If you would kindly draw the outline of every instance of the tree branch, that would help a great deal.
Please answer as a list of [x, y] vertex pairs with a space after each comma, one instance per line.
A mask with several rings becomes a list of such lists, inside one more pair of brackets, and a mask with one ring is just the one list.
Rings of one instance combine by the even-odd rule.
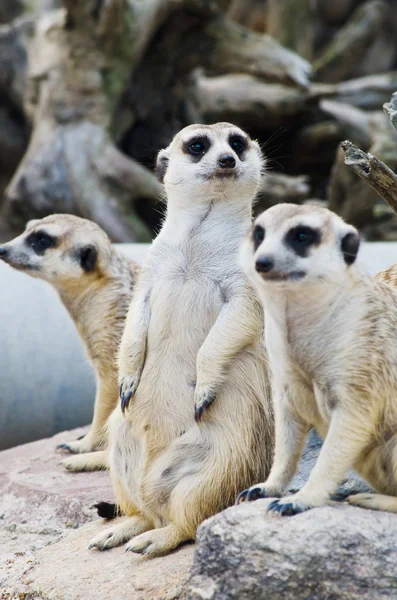
[[337, 82], [351, 76], [373, 42], [382, 31], [383, 26], [387, 17], [388, 9], [387, 3], [381, 0], [369, 0], [356, 9], [346, 24], [340, 29], [322, 55], [315, 62], [313, 66], [315, 77], [318, 81], [331, 82]]
[[396, 130], [397, 130], [397, 92], [394, 92], [389, 103], [385, 103], [383, 106], [384, 112], [389, 116], [390, 120], [391, 123]]
[[358, 176], [369, 184], [386, 202], [397, 214], [397, 177], [393, 171], [373, 155], [362, 151], [349, 141], [344, 141], [340, 144], [345, 154], [345, 164], [351, 168]]

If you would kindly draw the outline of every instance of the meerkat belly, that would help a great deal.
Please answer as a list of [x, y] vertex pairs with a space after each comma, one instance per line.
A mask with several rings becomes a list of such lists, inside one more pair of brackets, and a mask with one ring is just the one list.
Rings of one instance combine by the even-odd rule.
[[162, 440], [165, 446], [194, 423], [194, 392], [196, 380], [196, 364], [198, 352], [222, 308], [222, 301], [216, 284], [211, 279], [204, 277], [200, 279], [175, 278], [162, 278], [157, 281], [152, 291], [150, 301], [150, 321], [147, 340], [147, 350], [145, 364], [132, 409], [135, 414], [131, 419], [137, 435], [153, 436], [157, 438], [156, 447]]

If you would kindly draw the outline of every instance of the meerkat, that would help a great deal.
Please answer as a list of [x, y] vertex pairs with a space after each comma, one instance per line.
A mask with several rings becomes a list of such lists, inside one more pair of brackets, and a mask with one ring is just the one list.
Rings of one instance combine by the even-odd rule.
[[90, 544], [90, 548], [107, 549], [129, 541], [125, 550], [152, 556], [164, 554], [188, 540], [194, 540], [197, 528], [202, 521], [234, 502], [236, 493], [270, 468], [273, 450], [273, 425], [266, 360], [262, 333], [263, 321], [262, 309], [253, 289], [238, 265], [238, 248], [251, 221], [251, 207], [260, 179], [262, 160], [259, 146], [237, 127], [226, 122], [213, 125], [191, 125], [177, 134], [168, 148], [159, 152], [156, 172], [165, 186], [167, 204], [166, 217], [160, 233], [153, 243], [133, 297], [121, 343], [119, 359], [121, 403], [110, 418], [110, 471], [118, 506], [129, 518], [100, 533]]
[[55, 214], [39, 220], [30, 221], [21, 235], [0, 247], [0, 258], [14, 268], [46, 281], [54, 287], [74, 322], [96, 375], [97, 387], [92, 425], [89, 431], [83, 438], [59, 445], [64, 449], [82, 456], [67, 457], [61, 464], [69, 471], [85, 471], [106, 468], [106, 454], [104, 450], [97, 452], [104, 444], [104, 427], [108, 418], [118, 401], [118, 390], [116, 357], [126, 316], [139, 270], [139, 266], [114, 249], [107, 235], [99, 226], [88, 220], [66, 214]]
[[[354, 468], [379, 494], [357, 494], [348, 498], [348, 503], [375, 509], [397, 512], [397, 464], [397, 292], [388, 284], [361, 273], [355, 263], [360, 241], [357, 231], [335, 214], [323, 208], [282, 204], [268, 209], [256, 219], [241, 250], [241, 264], [254, 285], [263, 304], [265, 317], [265, 338], [272, 377], [276, 437], [274, 462], [267, 480], [242, 492], [236, 502], [248, 501], [266, 497], [275, 497], [268, 509], [272, 514], [291, 515], [325, 504], [349, 469]], [[319, 456], [308, 480], [301, 490], [290, 496], [282, 497], [295, 471], [308, 431], [314, 426], [324, 440]]]

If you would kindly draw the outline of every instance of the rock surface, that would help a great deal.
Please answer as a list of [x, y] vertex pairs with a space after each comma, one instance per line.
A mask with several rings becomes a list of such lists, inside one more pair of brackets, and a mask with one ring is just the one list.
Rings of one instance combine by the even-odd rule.
[[254, 503], [233, 507], [208, 520], [199, 528], [191, 580], [188, 587], [187, 600], [384, 600], [397, 599], [397, 567], [395, 559], [397, 528], [397, 515], [363, 510], [343, 504], [315, 509], [293, 517], [273, 517], [265, 515], [269, 500], [259, 500]]
[[[296, 517], [279, 520], [265, 516], [267, 500], [231, 508], [204, 523], [200, 529], [197, 546], [189, 545], [168, 556], [151, 560], [124, 552], [123, 547], [101, 553], [87, 550], [89, 540], [108, 524], [97, 518], [92, 505], [99, 500], [113, 501], [108, 472], [71, 474], [58, 465], [62, 455], [54, 449], [58, 443], [77, 438], [84, 429], [60, 433], [54, 437], [0, 452], [0, 600], [199, 600], [292, 599], [319, 600], [350, 599], [397, 598], [397, 569], [394, 558], [397, 517], [342, 505], [313, 510]], [[312, 433], [290, 489], [297, 489], [303, 485], [316, 459], [321, 443]], [[353, 475], [342, 486], [341, 491], [362, 490], [367, 486]], [[193, 576], [189, 582], [194, 555]]]
[[61, 456], [54, 447], [63, 441], [77, 438], [84, 430], [80, 429], [62, 433], [54, 437], [0, 452], [0, 600], [7, 600], [117, 600], [172, 600], [182, 598], [189, 574], [194, 550], [193, 545], [184, 547], [170, 556], [151, 560], [125, 553], [122, 547], [103, 553], [87, 550], [89, 541], [100, 529], [109, 525], [96, 517], [96, 510], [89, 508], [98, 500], [113, 500], [108, 472], [70, 474], [58, 466]]

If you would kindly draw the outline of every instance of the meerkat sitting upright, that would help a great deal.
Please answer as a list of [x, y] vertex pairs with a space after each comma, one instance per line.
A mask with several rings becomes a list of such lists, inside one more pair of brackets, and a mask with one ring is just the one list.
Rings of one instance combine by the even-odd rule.
[[56, 290], [74, 322], [96, 374], [97, 385], [93, 421], [89, 432], [81, 439], [60, 446], [74, 453], [90, 453], [80, 456], [69, 457], [62, 462], [63, 466], [70, 471], [95, 470], [106, 466], [105, 452], [92, 452], [102, 447], [104, 435], [103, 429], [108, 417], [117, 404], [118, 392], [116, 357], [132, 292], [139, 270], [138, 265], [115, 250], [105, 232], [93, 222], [67, 214], [56, 214], [29, 222], [23, 234], [0, 247], [0, 259], [16, 269], [49, 282]]
[[104, 531], [93, 540], [90, 547], [102, 550], [130, 541], [125, 550], [153, 556], [161, 555], [194, 538], [200, 522], [234, 502], [235, 494], [270, 469], [273, 449], [273, 424], [262, 330], [263, 320], [262, 309], [251, 285], [238, 266], [239, 246], [251, 221], [251, 205], [259, 184], [262, 160], [259, 146], [237, 127], [227, 123], [196, 125], [184, 128], [158, 156], [157, 171], [164, 183], [167, 196], [167, 214], [161, 231], [152, 246], [133, 297], [122, 339], [119, 359], [121, 404], [109, 420], [110, 442], [110, 470], [118, 505], [129, 518]]
[[268, 480], [241, 493], [237, 501], [250, 501], [258, 498], [282, 496], [295, 471], [309, 429], [314, 426], [325, 441], [307, 483], [298, 493], [271, 502], [268, 511], [285, 515], [292, 515], [325, 503], [352, 466], [376, 491], [390, 496], [359, 494], [348, 498], [349, 503], [370, 508], [397, 511], [397, 479], [397, 292], [390, 286], [369, 276], [361, 274], [354, 263], [359, 247], [358, 232], [330, 210], [315, 207], [281, 204], [267, 210], [257, 218], [242, 248], [241, 260], [262, 301], [265, 314], [265, 338], [271, 368], [276, 431], [275, 458]]

